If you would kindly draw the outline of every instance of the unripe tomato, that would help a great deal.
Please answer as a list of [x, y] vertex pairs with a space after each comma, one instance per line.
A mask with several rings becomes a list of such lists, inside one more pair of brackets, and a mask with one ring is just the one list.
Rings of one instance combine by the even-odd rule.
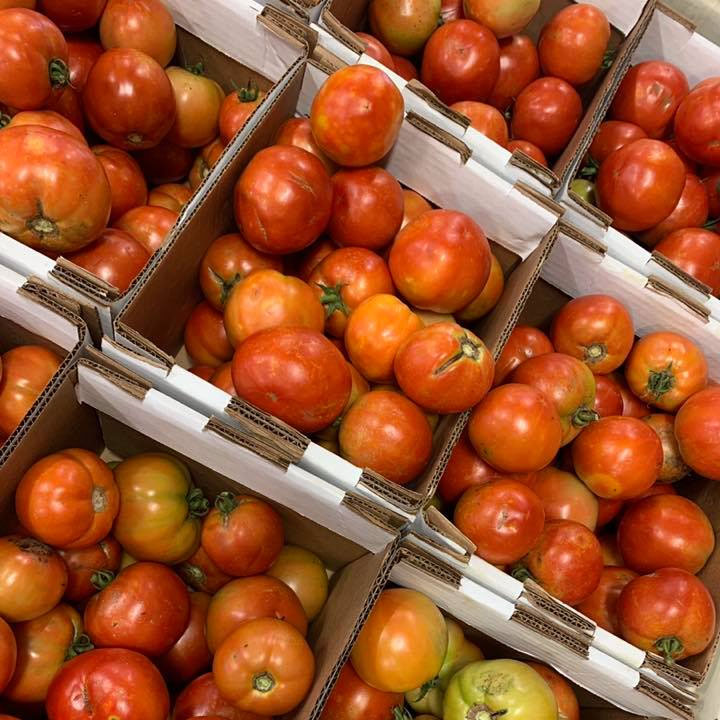
[[412, 0], [400, 3], [395, 0], [372, 0], [369, 9], [369, 20], [372, 31], [389, 50], [402, 56], [411, 56], [420, 51], [439, 23], [441, 6], [440, 0]]
[[306, 549], [292, 545], [285, 545], [267, 573], [269, 576], [279, 579], [294, 591], [301, 603], [309, 622], [313, 620], [321, 611], [325, 604], [328, 594], [328, 579], [326, 567], [319, 557]]

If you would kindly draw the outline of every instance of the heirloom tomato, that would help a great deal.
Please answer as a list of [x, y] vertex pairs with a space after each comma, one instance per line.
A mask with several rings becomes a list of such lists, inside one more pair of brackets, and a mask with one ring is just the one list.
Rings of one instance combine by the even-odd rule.
[[103, 578], [115, 573], [120, 567], [122, 549], [118, 542], [112, 536], [108, 536], [98, 543], [88, 547], [78, 549], [60, 550], [59, 553], [67, 566], [68, 580], [64, 595], [64, 599], [72, 603], [80, 603], [86, 600], [98, 590], [97, 586]]
[[512, 331], [495, 365], [495, 374], [494, 385], [499, 385], [503, 383], [511, 372], [527, 359], [548, 353], [553, 353], [553, 346], [548, 337], [540, 330], [529, 326], [517, 325]]
[[394, 62], [388, 49], [375, 37], [369, 34], [362, 32], [355, 32], [356, 35], [364, 45], [364, 53], [376, 60], [381, 64], [394, 71], [395, 69]]
[[499, 477], [498, 472], [480, 458], [470, 442], [467, 428], [460, 437], [453, 449], [438, 486], [438, 493], [443, 502], [450, 504], [454, 504], [468, 488], [488, 482]]
[[617, 601], [625, 586], [639, 576], [636, 573], [624, 567], [610, 566], [603, 569], [600, 582], [594, 592], [582, 602], [576, 605], [577, 609], [595, 622], [601, 628], [616, 635], [620, 635], [620, 628], [617, 613]]
[[244, 712], [236, 708], [228, 701], [222, 697], [214, 681], [213, 673], [209, 672], [198, 677], [185, 687], [176, 700], [172, 716], [174, 720], [189, 720], [193, 718], [210, 717], [225, 718], [229, 720], [264, 720], [258, 715]]
[[166, 74], [171, 84], [175, 98], [176, 114], [175, 121], [167, 136], [170, 141], [182, 147], [198, 148], [207, 145], [219, 134], [218, 118], [225, 96], [224, 92], [217, 82], [203, 74], [202, 64], [186, 69], [174, 66], [166, 68]]
[[233, 355], [233, 348], [228, 337], [222, 313], [214, 309], [207, 301], [202, 301], [192, 312], [185, 326], [184, 335], [184, 343], [188, 354], [194, 362], [216, 367], [230, 360]]
[[713, 386], [694, 395], [680, 408], [675, 420], [675, 435], [682, 458], [695, 472], [713, 480], [720, 480], [720, 388]]
[[504, 112], [511, 106], [515, 99], [525, 87], [538, 78], [540, 70], [537, 50], [531, 38], [526, 35], [518, 34], [500, 41], [499, 74], [487, 101], [491, 105]]
[[654, 247], [656, 251], [673, 262], [677, 266], [700, 282], [708, 286], [714, 296], [720, 296], [720, 236], [715, 232], [699, 227], [684, 227], [664, 236], [662, 240]]
[[503, 293], [505, 285], [505, 281], [502, 267], [494, 254], [491, 253], [491, 264], [489, 277], [480, 293], [466, 306], [455, 313], [455, 318], [459, 321], [471, 321], [476, 320], [488, 314], [495, 306], [499, 301]]
[[143, 205], [132, 209], [120, 217], [112, 226], [130, 234], [137, 242], [141, 244], [150, 255], [163, 245], [170, 231], [177, 221], [178, 214], [162, 207]]
[[13, 631], [6, 621], [0, 618], [0, 692], [1, 694], [14, 674], [17, 657], [17, 644]]
[[[188, 176], [194, 163], [195, 157], [190, 149], [180, 147], [164, 138], [159, 144], [151, 148], [138, 152], [135, 156], [148, 182], [154, 185], [182, 181]], [[197, 184], [193, 186], [192, 177], [188, 177], [192, 189], [195, 189], [202, 178], [197, 179]], [[215, 140], [211, 145], [218, 145], [219, 141]], [[198, 156], [198, 160], [202, 160], [202, 153]], [[220, 144], [220, 153], [222, 149]]]
[[308, 620], [312, 621], [321, 611], [327, 599], [328, 593], [328, 578], [325, 566], [320, 558], [306, 549], [292, 545], [285, 545], [269, 570], [267, 574], [284, 582], [296, 594], [302, 605]]
[[202, 150], [196, 157], [189, 172], [188, 179], [190, 187], [193, 191], [199, 187], [215, 166], [219, 160], [225, 149], [220, 138], [217, 138], [205, 146]]
[[48, 17], [64, 32], [79, 32], [93, 27], [99, 20], [105, 8], [107, 0], [39, 0], [38, 10]]
[[191, 198], [194, 192], [187, 185], [174, 184], [164, 184], [156, 187], [151, 190], [148, 196], [148, 205], [153, 206], [162, 207], [179, 214]]
[[6, 127], [14, 127], [30, 125], [41, 126], [45, 127], [65, 133], [86, 144], [87, 142], [81, 131], [71, 122], [60, 114], [49, 110], [39, 110], [35, 111], [22, 111], [13, 116]]
[[560, 470], [554, 467], [548, 467], [534, 474], [528, 485], [541, 500], [544, 508], [546, 520], [572, 520], [585, 526], [594, 533], [597, 524], [598, 510], [598, 500], [578, 478], [571, 473]]
[[[260, 90], [253, 80], [250, 80], [246, 86], [239, 87], [223, 98], [219, 111], [218, 120], [220, 139], [224, 145], [228, 145], [239, 131], [243, 128], [246, 122], [265, 98], [266, 93]], [[276, 138], [276, 144], [289, 144], [281, 143]]]
[[175, 568], [178, 573], [188, 586], [197, 591], [214, 594], [231, 580], [231, 576], [222, 572], [210, 558], [201, 544], [193, 555]]
[[110, 186], [112, 201], [111, 213], [109, 222], [113, 223], [128, 211], [136, 207], [146, 205], [148, 196], [148, 190], [145, 178], [141, 169], [136, 160], [125, 151], [108, 145], [95, 145], [92, 149], [104, 170]]
[[658, 483], [671, 483], [680, 480], [689, 474], [690, 469], [683, 460], [674, 431], [675, 420], [673, 416], [665, 413], [654, 413], [643, 418], [644, 422], [650, 426], [658, 435], [661, 441], [663, 449], [663, 464], [658, 479]]
[[372, 31], [389, 50], [402, 56], [412, 56], [421, 50], [427, 40], [439, 24], [441, 7], [440, 0], [404, 0], [400, 3], [395, 0], [374, 0], [370, 3], [369, 20]]
[[623, 397], [620, 388], [610, 375], [595, 375], [596, 389], [596, 394], [593, 408], [600, 417], [605, 417], [623, 414]]
[[470, 121], [470, 126], [504, 148], [509, 140], [509, 133], [507, 123], [501, 112], [491, 105], [473, 101], [462, 101], [451, 104], [450, 109], [467, 117]]
[[682, 100], [675, 116], [674, 127], [675, 138], [680, 149], [693, 160], [713, 167], [720, 165], [720, 154], [716, 146], [718, 134], [720, 130], [720, 78], [716, 77], [705, 80], [698, 85]]
[[517, 149], [544, 167], [548, 167], [548, 162], [546, 157], [542, 150], [536, 145], [528, 141], [519, 139], [513, 139], [508, 142], [507, 149], [513, 154]]
[[589, 156], [598, 167], [615, 151], [636, 140], [648, 137], [646, 132], [641, 128], [633, 123], [615, 120], [609, 120], [601, 123], [588, 150]]
[[541, 676], [549, 686], [555, 696], [558, 707], [558, 720], [580, 720], [580, 710], [577, 698], [570, 684], [559, 674], [547, 666], [532, 662], [526, 663]]
[[419, 194], [411, 190], [403, 189], [404, 207], [403, 217], [401, 225], [401, 229], [424, 213], [432, 209], [432, 206]]

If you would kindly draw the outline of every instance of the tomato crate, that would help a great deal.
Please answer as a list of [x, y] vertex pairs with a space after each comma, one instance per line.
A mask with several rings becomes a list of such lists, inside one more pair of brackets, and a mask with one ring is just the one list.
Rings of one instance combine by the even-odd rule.
[[[258, 107], [259, 112], [249, 119], [245, 129], [249, 130], [278, 89], [282, 88], [301, 67], [309, 49], [305, 36], [293, 36], [285, 27], [286, 14], [272, 7], [265, 8], [252, 0], [240, 3], [224, 0], [187, 3], [180, 0], [168, 0], [167, 5], [172, 13], [177, 29], [177, 51], [170, 64], [183, 67], [201, 64], [206, 75], [218, 82], [226, 94], [252, 83], [266, 96]], [[98, 342], [103, 333], [112, 334], [112, 321], [126, 302], [137, 282], [137, 278], [127, 289], [122, 291], [62, 256], [54, 259], [0, 232], [0, 263], [27, 277], [36, 276], [47, 284], [60, 289], [79, 304], [94, 341]], [[181, 225], [206, 191], [218, 169], [211, 164], [218, 161], [217, 152], [200, 163], [202, 148], [198, 148], [198, 186], [177, 219], [175, 225]], [[147, 264], [152, 266], [158, 255], [153, 253]], [[239, 35], [243, 37], [243, 43], [236, 42]]]

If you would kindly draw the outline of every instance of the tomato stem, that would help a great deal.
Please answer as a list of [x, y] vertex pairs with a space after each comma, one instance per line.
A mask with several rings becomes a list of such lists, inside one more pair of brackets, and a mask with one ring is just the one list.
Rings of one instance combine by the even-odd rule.
[[582, 406], [573, 414], [572, 421], [573, 426], [578, 427], [585, 427], [590, 424], [599, 420], [599, 414], [594, 409], [584, 406]]
[[67, 86], [69, 84], [70, 74], [68, 66], [62, 59], [54, 58], [49, 63], [49, 75], [51, 84], [53, 88], [58, 88]]
[[398, 705], [392, 708], [392, 720], [412, 720], [412, 717], [409, 711], [403, 706]]
[[224, 491], [219, 493], [215, 500], [215, 507], [220, 512], [223, 517], [223, 522], [225, 523], [228, 517], [238, 505], [232, 492]]
[[585, 361], [592, 363], [597, 362], [605, 358], [607, 354], [607, 349], [605, 345], [601, 343], [595, 343], [585, 348]]
[[208, 513], [209, 509], [209, 501], [205, 498], [201, 489], [194, 486], [187, 495], [187, 501], [190, 513], [190, 516], [195, 518], [202, 517]]
[[206, 576], [203, 570], [197, 566], [187, 562], [183, 562], [178, 569], [179, 573], [187, 580], [189, 585], [200, 587], [205, 587]]
[[507, 713], [507, 709], [492, 711], [486, 704], [472, 705], [466, 714], [466, 720], [494, 720], [501, 717]]
[[648, 379], [647, 388], [652, 397], [657, 400], [663, 395], [670, 391], [675, 386], [675, 377], [672, 371], [672, 361], [664, 370], [658, 371], [650, 370], [648, 374]]
[[433, 375], [441, 375], [453, 365], [463, 359], [468, 358], [476, 362], [480, 361], [482, 353], [482, 346], [471, 339], [467, 334], [463, 334], [458, 340], [460, 348], [458, 352], [449, 358], [433, 371]]
[[264, 693], [270, 692], [275, 686], [276, 682], [273, 676], [269, 672], [264, 672], [253, 676], [253, 688], [259, 692]]
[[259, 95], [259, 88], [255, 82], [251, 78], [246, 85], [238, 87], [233, 80], [232, 85], [239, 101], [244, 103], [247, 102], [252, 102], [256, 101]]
[[599, 165], [592, 157], [588, 155], [588, 161], [586, 165], [579, 171], [578, 176], [583, 179], [593, 180], [597, 174], [599, 169]]
[[655, 646], [659, 652], [663, 655], [666, 664], [670, 665], [674, 665], [674, 658], [680, 655], [684, 651], [684, 646], [681, 640], [675, 636], [666, 636], [661, 638], [660, 638], [655, 642]]
[[12, 118], [7, 114], [2, 112], [0, 112], [0, 129], [5, 127], [10, 123]]
[[327, 286], [320, 283], [315, 283], [323, 292], [320, 301], [325, 308], [326, 318], [332, 316], [334, 312], [338, 311], [343, 313], [346, 317], [350, 315], [350, 311], [342, 297], [342, 290], [345, 284], [339, 283], [333, 286]]
[[440, 679], [438, 675], [436, 677], [422, 685], [421, 687], [417, 689], [417, 697], [413, 698], [411, 702], [419, 702], [423, 700], [427, 695], [430, 691], [439, 685]]
[[203, 76], [205, 73], [204, 63], [203, 64], [202, 59], [193, 65], [187, 65], [186, 70], [192, 74], [198, 76]]
[[218, 273], [213, 268], [209, 268], [221, 289], [221, 295], [220, 300], [222, 307], [226, 304], [234, 287], [245, 278], [244, 276], [237, 272], [231, 280], [227, 281]]
[[74, 638], [73, 642], [68, 649], [65, 657], [65, 661], [70, 660], [76, 656], [94, 649], [95, 647], [87, 634], [81, 633]]
[[90, 583], [98, 590], [101, 590], [108, 586], [115, 578], [115, 573], [110, 570], [98, 570], [91, 575]]
[[510, 573], [512, 577], [524, 583], [527, 580], [534, 580], [533, 576], [525, 565], [519, 564], [515, 564], [512, 569]]

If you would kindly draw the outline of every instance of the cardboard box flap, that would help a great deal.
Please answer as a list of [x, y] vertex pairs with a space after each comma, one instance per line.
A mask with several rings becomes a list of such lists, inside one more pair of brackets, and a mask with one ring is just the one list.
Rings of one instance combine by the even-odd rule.
[[428, 526], [422, 513], [419, 513], [406, 531], [405, 536], [406, 542], [415, 545], [444, 560], [452, 562], [459, 568], [468, 566], [470, 559], [461, 546], [453, 543], [439, 533], [435, 531]]
[[470, 148], [461, 140], [457, 138], [447, 131], [442, 129], [423, 117], [410, 110], [406, 115], [407, 121], [412, 125], [431, 137], [439, 141], [459, 154], [463, 164], [467, 163], [472, 155]]
[[317, 45], [314, 50], [312, 56], [308, 62], [316, 67], [327, 75], [329, 75], [347, 66], [347, 63], [336, 55], [320, 45]]
[[708, 300], [712, 292], [712, 288], [698, 280], [694, 277], [683, 270], [657, 250], [652, 250], [649, 263], [655, 263], [659, 266], [673, 275], [701, 295], [705, 296]]
[[[356, 27], [359, 23], [359, 17], [353, 23], [342, 8], [343, 2], [335, 0], [327, 3], [320, 16], [321, 23], [328, 33], [360, 56], [365, 52], [366, 45], [355, 33], [348, 29], [351, 25]], [[355, 14], [355, 8], [348, 8], [347, 12]], [[339, 12], [343, 14], [339, 17], [337, 16]], [[350, 6], [351, 2], [346, 4]]]
[[406, 83], [406, 89], [427, 103], [432, 108], [454, 123], [458, 125], [464, 130], [470, 126], [470, 118], [463, 114], [453, 110], [439, 99], [434, 93], [417, 79], [412, 79]]
[[398, 561], [407, 563], [429, 576], [434, 578], [455, 589], [459, 589], [462, 581], [462, 574], [455, 569], [441, 562], [434, 556], [423, 551], [414, 544], [409, 544], [402, 542], [398, 552]]
[[576, 632], [568, 632], [566, 628], [562, 629], [549, 619], [548, 615], [536, 611], [526, 606], [519, 605], [515, 607], [511, 621], [526, 629], [559, 643], [579, 657], [586, 659], [589, 654], [589, 644], [583, 636]]
[[305, 51], [308, 55], [312, 54], [318, 39], [317, 32], [311, 29], [309, 25], [298, 20], [287, 13], [273, 6], [266, 5], [257, 20], [276, 34], [292, 42], [297, 42]]
[[596, 206], [588, 202], [574, 191], [570, 189], [567, 194], [569, 198], [573, 200], [584, 212], [589, 217], [600, 226], [606, 229], [612, 224], [612, 218], [605, 213]]
[[688, 704], [668, 688], [649, 681], [645, 678], [641, 676], [640, 680], [637, 686], [637, 691], [659, 703], [672, 712], [674, 716], [683, 720], [695, 720], [693, 704]]
[[526, 580], [523, 584], [523, 591], [520, 599], [539, 611], [551, 613], [553, 617], [561, 621], [569, 631], [582, 637], [587, 646], [590, 646], [595, 630], [596, 624], [569, 606], [562, 603], [552, 596], [533, 580]]
[[541, 164], [521, 150], [517, 149], [513, 151], [509, 162], [510, 164], [523, 170], [529, 173], [549, 188], [556, 189], [560, 186], [560, 181], [557, 175], [549, 168]]
[[533, 200], [547, 210], [559, 218], [564, 214], [564, 208], [557, 202], [523, 182], [518, 180], [514, 185], [515, 189]]
[[476, 547], [474, 543], [466, 536], [442, 513], [436, 507], [429, 506], [423, 509], [421, 514], [427, 526], [457, 546], [462, 549], [462, 558], [467, 559], [475, 553]]
[[86, 355], [78, 360], [78, 369], [87, 368], [97, 373], [111, 382], [116, 386], [139, 400], [143, 400], [151, 388], [151, 384], [115, 362], [105, 357], [93, 348], [87, 348]]
[[346, 492], [341, 503], [349, 508], [361, 516], [375, 525], [388, 531], [394, 533], [399, 533], [404, 530], [407, 524], [407, 519], [403, 516], [368, 500], [364, 497], [356, 493], [350, 492]]
[[607, 253], [607, 247], [597, 240], [568, 223], [561, 220], [558, 231], [563, 236], [577, 242], [598, 255], [603, 256]]
[[661, 656], [654, 653], [646, 653], [644, 662], [640, 669], [641, 674], [649, 677], [656, 676], [667, 681], [672, 684], [674, 690], [680, 694], [684, 694], [688, 699], [696, 699], [697, 695], [696, 691], [703, 679], [703, 674], [678, 664], [668, 665]]
[[24, 295], [49, 308], [79, 328], [83, 328], [83, 323], [80, 313], [80, 304], [71, 299], [61, 292], [45, 283], [40, 279], [36, 277], [30, 277], [18, 290], [19, 294]]
[[389, 481], [381, 475], [370, 469], [364, 467], [357, 485], [364, 488], [373, 495], [410, 514], [415, 514], [419, 509], [424, 498], [416, 491]]
[[675, 22], [685, 27], [689, 32], [695, 32], [697, 26], [689, 19], [663, 2], [659, 1], [656, 4], [657, 11], [662, 13], [667, 16]]
[[172, 367], [174, 363], [173, 358], [155, 345], [147, 340], [139, 333], [118, 319], [115, 323], [116, 336], [123, 338], [133, 347], [139, 350], [143, 354], [151, 358], [162, 365], [169, 371]]
[[110, 303], [118, 299], [121, 294], [118, 289], [81, 267], [61, 256], [56, 261], [56, 263], [50, 273], [61, 282], [70, 286], [76, 290], [92, 299], [97, 299], [106, 304]]
[[647, 289], [676, 301], [682, 305], [685, 309], [694, 314], [706, 323], [709, 319], [710, 315], [710, 310], [706, 307], [696, 302], [682, 293], [676, 288], [669, 285], [652, 274], [651, 276], [647, 278], [646, 285]]

